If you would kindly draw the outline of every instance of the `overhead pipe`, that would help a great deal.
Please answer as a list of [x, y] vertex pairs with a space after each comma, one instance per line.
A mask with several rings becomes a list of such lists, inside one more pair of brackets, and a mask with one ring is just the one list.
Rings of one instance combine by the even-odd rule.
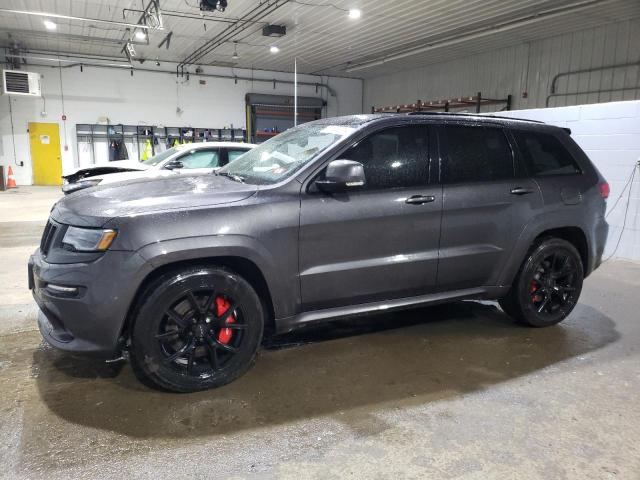
[[[188, 12], [184, 12], [162, 9], [162, 16], [171, 17], [215, 22], [222, 23], [247, 23], [266, 24], [269, 22], [246, 20], [234, 17], [227, 17], [225, 18], [206, 15], [191, 14]], [[131, 8], [123, 8], [123, 17], [126, 12], [142, 13], [143, 10]]]
[[640, 91], [640, 85], [634, 87], [630, 87], [610, 89], [601, 90], [579, 91], [563, 93], [556, 93], [548, 95], [546, 99], [545, 106], [549, 108], [550, 99], [557, 97], [563, 97], [577, 95], [599, 94], [606, 93], [611, 93], [631, 91]]
[[434, 42], [422, 47], [411, 49], [401, 53], [389, 55], [378, 59], [354, 65], [345, 70], [349, 73], [382, 65], [388, 62], [397, 60], [423, 53], [446, 46], [455, 45], [467, 41], [511, 30], [526, 25], [539, 22], [540, 20], [553, 18], [568, 13], [572, 13], [589, 8], [595, 5], [610, 0], [589, 0], [579, 2], [574, 4], [545, 11], [537, 14], [530, 15], [504, 23], [498, 26], [493, 26], [477, 30], [461, 36], [451, 36], [439, 41]]
[[[245, 24], [239, 26], [238, 22], [229, 26], [223, 31], [206, 42], [185, 58], [176, 68], [176, 74], [183, 73], [185, 66], [196, 63], [221, 45], [232, 40], [238, 34], [246, 30], [251, 25]], [[269, 2], [261, 3], [240, 19], [244, 21], [248, 20], [257, 21], [261, 20], [281, 7], [291, 0], [277, 0], [272, 4]]]
[[[171, 70], [160, 70], [145, 68], [137, 68], [129, 64], [107, 63], [76, 62], [68, 65], [52, 66], [47, 66], [51, 68], [67, 69], [75, 67], [90, 67], [120, 69], [130, 69], [131, 72], [143, 72], [167, 74], [175, 75], [175, 72]], [[278, 84], [294, 85], [296, 81], [283, 79], [267, 78], [258, 78], [245, 76], [218, 74], [194, 73], [193, 75], [204, 77], [246, 81], [273, 84], [274, 88]], [[297, 84], [319, 88], [324, 88], [333, 98], [337, 97], [335, 90], [327, 84], [322, 82], [310, 82], [298, 81]], [[58, 62], [58, 59], [40, 57], [39, 60], [54, 61]], [[24, 58], [35, 58], [28, 56]]]
[[551, 94], [555, 94], [558, 79], [564, 76], [572, 75], [577, 74], [588, 73], [605, 70], [612, 69], [629, 67], [640, 66], [640, 61], [626, 63], [610, 65], [599, 67], [595, 67], [576, 70], [563, 72], [559, 73], [553, 77], [551, 88]]

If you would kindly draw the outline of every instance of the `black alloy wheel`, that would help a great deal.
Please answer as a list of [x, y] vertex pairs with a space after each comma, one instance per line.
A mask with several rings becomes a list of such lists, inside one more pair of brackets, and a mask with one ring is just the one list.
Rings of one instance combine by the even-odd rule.
[[576, 299], [573, 294], [576, 290], [577, 276], [577, 265], [574, 257], [564, 250], [555, 250], [541, 261], [538, 264], [529, 287], [530, 297], [535, 311], [540, 315], [552, 316], [560, 311], [573, 308]]
[[193, 267], [185, 270], [178, 270], [159, 278], [145, 290], [135, 316], [130, 348], [132, 365], [136, 375], [148, 385], [175, 392], [189, 392], [213, 388], [226, 384], [243, 374], [253, 363], [263, 334], [264, 316], [261, 300], [249, 283], [237, 274], [221, 267]]
[[547, 238], [535, 245], [527, 255], [515, 280], [507, 295], [499, 301], [501, 307], [508, 315], [521, 322], [530, 326], [539, 327], [554, 325], [565, 319], [577, 304], [582, 288], [584, 271], [581, 256], [571, 243], [557, 238]]
[[243, 321], [242, 311], [235, 300], [218, 294], [214, 291], [189, 292], [176, 300], [165, 312], [163, 320], [159, 326], [159, 333], [154, 336], [161, 343], [161, 349], [165, 357], [163, 361], [174, 368], [178, 372], [183, 372], [187, 375], [203, 378], [210, 376], [225, 366], [233, 355], [240, 351], [244, 332], [249, 326]]

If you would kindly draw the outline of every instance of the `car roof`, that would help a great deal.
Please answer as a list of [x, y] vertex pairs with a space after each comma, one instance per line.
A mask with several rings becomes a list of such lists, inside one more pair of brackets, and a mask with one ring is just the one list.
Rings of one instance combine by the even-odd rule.
[[569, 129], [565, 129], [538, 121], [497, 115], [490, 113], [482, 114], [443, 112], [413, 112], [411, 113], [383, 113], [355, 115], [322, 119], [312, 123], [325, 124], [329, 124], [348, 125], [356, 127], [361, 127], [367, 124], [407, 122], [405, 123], [414, 123], [418, 120], [427, 120], [431, 123], [437, 123], [470, 122], [481, 124], [501, 125], [507, 127], [522, 129], [549, 130], [563, 130], [570, 133]]
[[255, 148], [256, 144], [247, 143], [243, 142], [200, 142], [186, 143], [177, 145], [180, 149], [184, 149], [195, 148], [195, 149], [216, 147], [219, 148], [223, 147], [226, 148], [235, 148], [239, 147], [243, 148]]

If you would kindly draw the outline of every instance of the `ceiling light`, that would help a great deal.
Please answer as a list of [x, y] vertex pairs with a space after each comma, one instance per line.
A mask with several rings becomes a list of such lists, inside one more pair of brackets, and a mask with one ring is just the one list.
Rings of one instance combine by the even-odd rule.
[[49, 20], [44, 20], [43, 22], [46, 29], [51, 30], [55, 30], [57, 27], [57, 25], [53, 22]]
[[147, 37], [145, 32], [141, 30], [137, 30], [139, 31], [136, 31], [135, 36], [138, 40], [146, 40]]
[[240, 58], [237, 52], [237, 44], [238, 43], [234, 42], [234, 51], [232, 57], [232, 59], [236, 60]]
[[357, 19], [361, 18], [362, 13], [361, 10], [354, 8], [352, 9], [350, 9], [348, 13], [348, 17], [351, 19]]
[[272, 45], [270, 48], [270, 52], [273, 54], [275, 54], [279, 53], [280, 50], [278, 46]]

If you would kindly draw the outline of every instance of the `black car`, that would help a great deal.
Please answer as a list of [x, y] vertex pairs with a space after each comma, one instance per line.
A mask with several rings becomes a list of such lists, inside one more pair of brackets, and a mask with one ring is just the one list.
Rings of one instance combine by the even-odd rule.
[[567, 130], [531, 121], [467, 115], [433, 114], [428, 115], [361, 115], [313, 121], [278, 135], [211, 175], [129, 181], [94, 187], [67, 196], [54, 206], [39, 248], [29, 260], [30, 285], [41, 312], [38, 323], [45, 339], [56, 347], [74, 352], [129, 357], [136, 374], [145, 382], [168, 390], [186, 392], [220, 386], [242, 375], [251, 365], [263, 337], [337, 317], [464, 299], [498, 299], [507, 315], [536, 328], [563, 321], [577, 303], [584, 278], [600, 264], [608, 228], [604, 216], [609, 187]]

